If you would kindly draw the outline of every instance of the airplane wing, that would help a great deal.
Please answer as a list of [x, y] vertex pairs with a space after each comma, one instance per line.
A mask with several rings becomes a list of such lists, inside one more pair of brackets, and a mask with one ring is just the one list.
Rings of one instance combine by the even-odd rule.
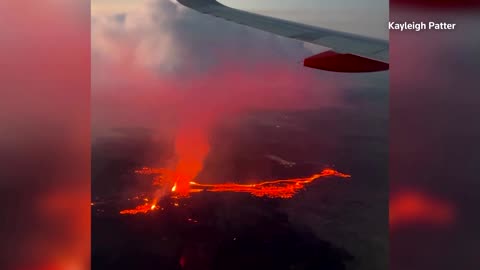
[[247, 12], [228, 7], [214, 0], [176, 0], [181, 4], [197, 11], [240, 24], [272, 33], [277, 35], [327, 47], [332, 49], [332, 50], [304, 59], [304, 65], [308, 67], [331, 71], [344, 72], [369, 72], [387, 70], [389, 67], [389, 46], [388, 41], [369, 37], [312, 26]]

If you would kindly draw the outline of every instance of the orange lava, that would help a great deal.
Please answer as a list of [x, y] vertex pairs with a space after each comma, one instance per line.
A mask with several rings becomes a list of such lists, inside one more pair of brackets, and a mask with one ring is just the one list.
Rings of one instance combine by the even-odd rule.
[[[262, 181], [256, 184], [238, 184], [234, 183], [212, 184], [203, 184], [195, 182], [189, 182], [188, 193], [207, 192], [233, 192], [248, 193], [256, 197], [279, 198], [286, 199], [291, 198], [308, 184], [321, 178], [331, 176], [345, 178], [350, 178], [350, 175], [341, 173], [328, 167], [319, 173], [311, 175], [310, 177], [302, 178], [283, 179]], [[156, 204], [150, 204], [146, 203], [136, 207], [135, 209], [124, 210], [119, 213], [123, 214], [131, 214], [146, 213], [156, 209]], [[167, 170], [163, 169], [153, 169], [145, 167], [140, 170], [136, 173], [148, 175], [154, 175], [161, 174]], [[171, 188], [171, 193], [177, 195], [186, 195], [178, 192], [177, 181]], [[154, 181], [154, 186], [157, 179], [155, 176]]]
[[128, 209], [120, 211], [120, 214], [129, 214], [131, 215], [141, 213], [145, 214], [150, 211], [152, 211], [158, 208], [156, 205], [157, 204], [150, 204], [147, 203], [140, 205], [133, 209]]
[[351, 177], [350, 175], [344, 174], [332, 169], [324, 169], [323, 171], [306, 178], [299, 178], [275, 180], [264, 181], [257, 184], [237, 184], [233, 183], [219, 184], [202, 184], [194, 182], [190, 182], [191, 191], [194, 192], [206, 191], [213, 192], [238, 192], [249, 193], [254, 196], [258, 197], [279, 198], [292, 198], [299, 190], [303, 189], [305, 185], [323, 177], [332, 176], [347, 178]]
[[454, 208], [447, 202], [431, 196], [431, 195], [416, 191], [404, 191], [391, 195], [389, 210], [389, 219], [390, 229], [395, 229], [402, 226], [422, 224], [433, 225], [450, 225], [454, 220]]

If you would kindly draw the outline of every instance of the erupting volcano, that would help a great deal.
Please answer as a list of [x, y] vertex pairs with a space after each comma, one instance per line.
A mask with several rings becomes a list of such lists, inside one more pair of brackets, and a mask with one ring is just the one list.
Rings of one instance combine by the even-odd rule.
[[[173, 198], [183, 198], [199, 192], [226, 192], [247, 193], [253, 196], [260, 197], [287, 199], [291, 198], [308, 184], [320, 178], [331, 176], [343, 178], [349, 178], [350, 176], [329, 168], [306, 177], [286, 179], [256, 179], [245, 184], [235, 183], [231, 180], [227, 181], [210, 181], [219, 184], [199, 183], [197, 177], [203, 170], [205, 161], [210, 154], [211, 147], [210, 142], [214, 128], [226, 118], [237, 116], [253, 106], [247, 105], [252, 99], [245, 100], [241, 99], [231, 103], [230, 95], [225, 96], [225, 91], [215, 93], [215, 99], [211, 99], [208, 95], [198, 94], [188, 98], [184, 97], [179, 100], [186, 103], [179, 107], [177, 112], [179, 121], [174, 131], [174, 153], [169, 158], [167, 168], [155, 168], [145, 167], [135, 171], [136, 174], [153, 176], [153, 184], [156, 188], [152, 200], [133, 209], [121, 211], [121, 214], [128, 214], [147, 213], [157, 209], [162, 197], [169, 196]], [[275, 156], [267, 155], [268, 158], [285, 166], [292, 167], [296, 163], [287, 161]], [[220, 106], [218, 102], [229, 105]], [[276, 107], [275, 104], [268, 104], [272, 107]], [[280, 105], [292, 105], [288, 103]]]
[[[255, 184], [239, 184], [233, 183], [211, 184], [203, 184], [192, 181], [188, 182], [188, 188], [183, 190], [182, 192], [178, 192], [177, 181], [171, 188], [171, 196], [187, 196], [192, 193], [205, 192], [233, 192], [248, 193], [256, 197], [279, 198], [286, 199], [291, 198], [308, 184], [318, 179], [330, 176], [345, 178], [350, 178], [350, 175], [342, 173], [330, 168], [327, 168], [318, 173], [314, 174], [309, 177], [301, 178], [281, 179], [261, 181]], [[146, 167], [135, 171], [135, 173], [145, 175], [154, 175], [153, 185], [162, 185], [163, 175], [171, 175], [168, 169], [162, 168], [153, 168]], [[140, 205], [133, 209], [122, 210], [119, 214], [131, 214], [146, 213], [158, 209], [156, 198], [152, 203], [147, 203]], [[188, 189], [188, 193], [184, 192]]]

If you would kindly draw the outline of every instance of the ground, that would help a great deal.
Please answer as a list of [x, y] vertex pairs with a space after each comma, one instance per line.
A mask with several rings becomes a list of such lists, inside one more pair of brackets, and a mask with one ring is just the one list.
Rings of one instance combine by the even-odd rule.
[[[386, 107], [365, 107], [337, 108], [296, 112], [255, 112], [219, 126], [211, 136], [211, 149], [204, 168], [198, 179], [204, 182], [217, 183], [234, 180], [240, 182], [255, 179], [285, 178], [307, 176], [329, 166], [353, 176], [349, 180], [330, 178], [315, 182], [289, 200], [257, 198], [248, 194], [208, 193], [194, 194], [190, 198], [175, 200], [166, 197], [158, 204], [162, 209], [143, 215], [127, 216], [118, 214], [119, 210], [135, 205], [135, 195], [152, 193], [151, 180], [148, 176], [135, 176], [132, 172], [136, 168], [154, 163], [171, 156], [172, 148], [168, 137], [162, 142], [152, 140], [151, 131], [142, 129], [117, 129], [117, 134], [96, 139], [92, 147], [92, 199], [95, 204], [92, 208], [92, 269], [332, 269], [387, 269], [388, 254], [388, 152]], [[286, 166], [266, 156], [273, 155], [295, 162], [295, 166]]]

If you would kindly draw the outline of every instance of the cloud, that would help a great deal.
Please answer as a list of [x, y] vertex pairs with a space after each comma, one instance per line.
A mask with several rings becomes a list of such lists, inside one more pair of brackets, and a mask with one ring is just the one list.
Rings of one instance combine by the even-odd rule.
[[200, 69], [208, 69], [216, 65], [221, 58], [227, 58], [233, 55], [242, 55], [236, 61], [244, 60], [251, 64], [256, 64], [260, 61], [275, 57], [293, 63], [298, 62], [311, 53], [303, 47], [303, 43], [280, 38], [273, 35], [254, 30], [195, 12], [168, 0], [150, 1], [137, 11], [109, 16], [97, 16], [92, 19], [92, 48], [94, 61], [99, 57], [111, 57], [118, 58], [116, 51], [119, 44], [128, 45], [132, 51], [133, 62], [156, 69], [160, 72], [169, 72], [173, 74], [197, 73]]
[[[299, 108], [332, 105], [337, 96], [334, 90], [340, 83], [329, 74], [305, 68], [298, 62], [311, 53], [301, 43], [258, 31], [200, 14], [166, 0], [158, 0], [149, 2], [134, 12], [105, 16], [96, 16], [92, 18], [92, 65], [94, 116], [97, 120], [107, 115], [130, 114], [129, 120], [150, 118], [144, 124], [154, 120], [146, 115], [174, 114], [178, 115], [183, 110], [192, 113], [196, 110], [197, 115], [213, 111], [217, 113], [225, 109], [231, 112], [267, 108]], [[122, 105], [121, 112], [112, 113], [119, 101]], [[175, 103], [173, 111], [167, 109]]]

